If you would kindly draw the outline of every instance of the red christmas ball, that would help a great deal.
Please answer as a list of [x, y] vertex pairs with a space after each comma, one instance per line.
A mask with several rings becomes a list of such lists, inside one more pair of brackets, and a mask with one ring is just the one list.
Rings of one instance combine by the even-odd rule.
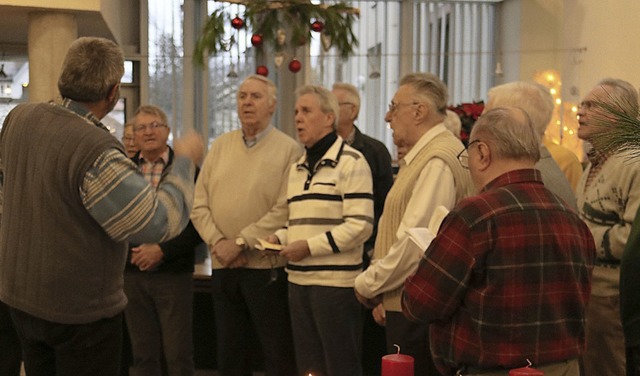
[[261, 65], [256, 68], [256, 74], [264, 76], [268, 76], [269, 72], [268, 68], [264, 65]]
[[239, 30], [240, 29], [244, 26], [244, 21], [239, 17], [237, 16], [231, 20], [231, 26], [235, 29]]
[[299, 60], [295, 59], [294, 59], [289, 63], [288, 67], [291, 72], [296, 73], [300, 71], [302, 67], [302, 66]]
[[311, 25], [311, 30], [313, 30], [315, 32], [321, 32], [324, 28], [324, 24], [322, 21], [316, 20]]
[[251, 41], [252, 45], [257, 47], [263, 44], [263, 38], [261, 34], [253, 34], [251, 38]]

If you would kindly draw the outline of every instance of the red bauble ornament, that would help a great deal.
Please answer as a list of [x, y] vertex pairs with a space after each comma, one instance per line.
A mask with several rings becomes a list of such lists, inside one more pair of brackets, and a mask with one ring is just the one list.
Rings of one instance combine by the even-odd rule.
[[289, 70], [294, 73], [296, 73], [300, 71], [302, 67], [300, 61], [294, 58], [295, 59], [292, 59], [288, 66]]
[[324, 24], [322, 21], [316, 20], [311, 25], [311, 30], [313, 30], [315, 32], [321, 32], [324, 28]]
[[264, 76], [268, 76], [269, 72], [268, 68], [264, 65], [261, 65], [256, 68], [256, 74]]
[[263, 44], [263, 38], [261, 34], [253, 34], [251, 38], [251, 41], [252, 45], [257, 47]]
[[238, 30], [242, 28], [244, 25], [244, 21], [239, 17], [237, 16], [231, 20], [231, 25], [234, 29]]

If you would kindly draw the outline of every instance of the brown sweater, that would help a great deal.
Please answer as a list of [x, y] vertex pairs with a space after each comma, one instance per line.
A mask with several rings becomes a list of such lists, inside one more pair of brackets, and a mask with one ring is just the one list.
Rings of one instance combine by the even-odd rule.
[[113, 316], [124, 309], [126, 301], [122, 288], [122, 275], [126, 254], [125, 243], [114, 242], [84, 208], [79, 189], [87, 171], [100, 154], [111, 148], [121, 149], [119, 142], [107, 132], [72, 112], [53, 104], [25, 104], [15, 108], [7, 117], [0, 136], [0, 155], [4, 171], [4, 204], [0, 237], [0, 300], [15, 308], [42, 319], [65, 324], [82, 324]]

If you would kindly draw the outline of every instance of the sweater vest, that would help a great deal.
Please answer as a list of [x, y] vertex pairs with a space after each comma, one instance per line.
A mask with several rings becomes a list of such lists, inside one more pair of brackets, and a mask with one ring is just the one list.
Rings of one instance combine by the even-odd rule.
[[[374, 259], [381, 259], [385, 257], [393, 244], [398, 240], [396, 233], [404, 215], [409, 201], [412, 195], [416, 181], [426, 165], [433, 158], [440, 158], [446, 163], [453, 173], [456, 193], [456, 202], [473, 194], [473, 184], [468, 170], [463, 168], [456, 156], [464, 146], [449, 132], [442, 132], [429, 141], [418, 153], [411, 163], [401, 168], [392, 187], [387, 196], [382, 216], [379, 223], [377, 236], [374, 251]], [[385, 293], [383, 301], [386, 310], [395, 311], [401, 311], [400, 298], [401, 300], [402, 287]]]
[[125, 244], [113, 241], [88, 212], [83, 205], [80, 189], [87, 172], [98, 157], [108, 149], [122, 149], [120, 143], [108, 132], [67, 109], [51, 104], [25, 104], [17, 107], [8, 115], [0, 137], [0, 155], [4, 169], [4, 204], [0, 237], [0, 299], [10, 306], [44, 320], [65, 324], [82, 324], [113, 316], [124, 310], [126, 299], [122, 290], [124, 265], [126, 254]]

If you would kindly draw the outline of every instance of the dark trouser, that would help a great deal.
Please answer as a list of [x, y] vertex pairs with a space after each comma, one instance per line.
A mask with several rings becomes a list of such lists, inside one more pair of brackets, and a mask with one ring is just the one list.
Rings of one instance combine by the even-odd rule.
[[363, 335], [362, 342], [363, 346], [362, 351], [363, 374], [369, 376], [380, 375], [381, 369], [381, 360], [382, 356], [387, 355], [385, 328], [376, 323], [373, 317], [371, 309], [363, 308]]
[[274, 270], [278, 278], [273, 282], [271, 270], [238, 268], [240, 269], [214, 269], [212, 273], [212, 286], [217, 337], [217, 353], [218, 373], [223, 376], [242, 376], [251, 374], [251, 360], [249, 336], [251, 327], [255, 328], [263, 355], [265, 366], [264, 372], [268, 376], [288, 376], [295, 375], [295, 362], [287, 297], [287, 278], [283, 267]]
[[361, 358], [362, 316], [361, 308], [355, 296], [353, 288], [343, 288], [319, 286], [303, 286], [289, 283], [289, 300], [298, 368], [299, 374], [327, 375], [332, 376], [357, 376], [362, 374]]
[[122, 332], [123, 314], [121, 313], [113, 317], [86, 324], [60, 324], [40, 319], [18, 310], [11, 308], [11, 314], [23, 347], [25, 371], [30, 376], [113, 376], [119, 373], [122, 348]]
[[172, 376], [192, 376], [194, 371], [193, 358], [193, 316], [192, 312], [193, 300], [193, 277], [191, 273], [171, 274], [126, 272], [124, 278], [124, 290], [129, 301], [125, 311], [125, 316], [130, 337], [133, 356], [133, 366], [130, 373], [135, 376], [158, 376], [163, 374], [164, 360], [166, 360], [166, 372]]
[[22, 357], [21, 344], [10, 315], [9, 307], [0, 301], [0, 375], [5, 376], [19, 376]]
[[386, 324], [387, 350], [390, 354], [398, 352], [394, 345], [398, 345], [402, 354], [411, 355], [414, 359], [414, 376], [429, 376], [440, 375], [435, 366], [432, 359], [429, 346], [428, 325], [416, 323], [412, 322], [405, 318], [402, 312], [386, 311]]
[[626, 376], [640, 376], [640, 345], [632, 347], [626, 347]]

